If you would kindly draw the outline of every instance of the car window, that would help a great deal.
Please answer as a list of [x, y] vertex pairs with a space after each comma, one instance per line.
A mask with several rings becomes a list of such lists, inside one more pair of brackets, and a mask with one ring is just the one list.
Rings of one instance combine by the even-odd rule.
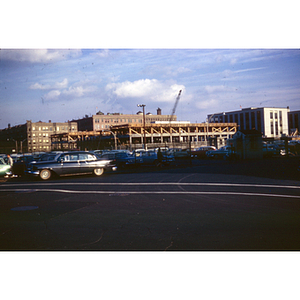
[[78, 159], [78, 155], [76, 154], [67, 154], [63, 156], [60, 157], [64, 158], [64, 161], [77, 161]]
[[81, 161], [89, 159], [88, 158], [88, 154], [82, 153], [84, 154], [79, 154], [79, 160]]
[[95, 160], [95, 157], [93, 155], [89, 154], [88, 155], [87, 160]]

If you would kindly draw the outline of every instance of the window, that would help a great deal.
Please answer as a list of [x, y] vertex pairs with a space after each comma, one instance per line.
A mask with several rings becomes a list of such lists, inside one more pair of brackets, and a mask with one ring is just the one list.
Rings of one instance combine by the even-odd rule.
[[273, 119], [273, 112], [271, 110], [270, 115], [270, 119]]
[[255, 112], [251, 112], [251, 129], [255, 129], [256, 128], [255, 121]]
[[272, 136], [274, 133], [274, 127], [273, 122], [270, 123], [271, 131]]
[[257, 129], [260, 133], [262, 131], [261, 128], [262, 130], [261, 126], [262, 128], [261, 123], [261, 111], [257, 111]]
[[243, 113], [240, 113], [240, 127], [243, 131], [244, 127], [244, 118]]
[[82, 161], [89, 159], [88, 158], [88, 154], [79, 154], [79, 160]]

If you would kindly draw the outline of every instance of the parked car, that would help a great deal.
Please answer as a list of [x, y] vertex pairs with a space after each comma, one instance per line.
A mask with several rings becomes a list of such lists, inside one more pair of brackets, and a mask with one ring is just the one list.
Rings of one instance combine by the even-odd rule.
[[1, 177], [10, 176], [12, 175], [11, 168], [11, 166], [5, 163], [4, 159], [2, 158], [4, 157], [0, 157], [0, 175]]
[[[137, 149], [133, 151], [133, 155], [142, 159], [142, 164], [149, 165], [153, 165], [158, 166], [160, 162], [159, 163], [158, 154], [157, 155], [159, 148], [155, 148], [157, 149], [151, 149], [147, 150], [143, 149]], [[162, 149], [166, 151], [161, 151], [162, 155], [162, 162], [163, 164], [167, 164], [175, 161], [174, 155], [171, 153], [170, 153], [168, 149]]]
[[191, 155], [196, 158], [207, 158], [206, 152], [207, 153], [209, 151], [215, 151], [216, 149], [216, 147], [212, 146], [201, 146], [203, 147], [196, 148], [192, 150]]
[[13, 171], [14, 175], [22, 176], [25, 174], [25, 170], [27, 170], [29, 166], [30, 162], [34, 161], [34, 157], [31, 155], [22, 155], [17, 158], [13, 165]]
[[169, 151], [170, 154], [174, 155], [175, 159], [178, 158], [188, 158], [190, 157], [190, 153], [189, 149], [173, 148], [172, 147]]
[[54, 175], [62, 176], [92, 173], [97, 176], [103, 175], [104, 171], [111, 170], [115, 171], [117, 169], [115, 165], [109, 160], [99, 160], [95, 155], [88, 152], [80, 151], [72, 152], [66, 152], [57, 154], [53, 160], [39, 161], [35, 161], [31, 162], [29, 166], [29, 170], [27, 170], [27, 174], [38, 177], [43, 180], [48, 180]]
[[[43, 154], [34, 160], [39, 161], [49, 161], [54, 160], [58, 153], [53, 152], [53, 153], [52, 152], [48, 153]], [[64, 152], [59, 152], [62, 153]]]
[[221, 159], [226, 159], [233, 158], [235, 154], [231, 147], [232, 146], [224, 146], [216, 150], [207, 151], [206, 154], [208, 158]]
[[280, 154], [280, 150], [275, 145], [271, 144], [263, 144], [263, 157], [270, 157]]
[[137, 157], [134, 155], [133, 155], [128, 151], [113, 151], [111, 152], [106, 152], [100, 156], [98, 156], [100, 160], [101, 159], [107, 159], [111, 160], [115, 163], [118, 168], [123, 168], [131, 166], [138, 164], [141, 164], [143, 160], [142, 159], [141, 157]]

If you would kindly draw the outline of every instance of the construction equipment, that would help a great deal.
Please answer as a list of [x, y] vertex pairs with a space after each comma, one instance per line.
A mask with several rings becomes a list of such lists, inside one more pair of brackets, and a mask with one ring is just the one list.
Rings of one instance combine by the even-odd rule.
[[182, 90], [180, 90], [175, 102], [175, 104], [172, 111], [171, 116], [169, 121], [171, 122], [175, 113], [177, 105], [179, 101]]

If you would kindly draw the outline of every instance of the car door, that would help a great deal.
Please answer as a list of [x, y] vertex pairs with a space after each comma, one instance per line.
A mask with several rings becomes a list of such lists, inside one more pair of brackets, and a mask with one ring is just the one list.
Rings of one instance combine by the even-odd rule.
[[89, 173], [93, 171], [93, 170], [96, 166], [95, 162], [95, 158], [93, 155], [86, 153], [81, 153], [79, 154], [80, 172], [83, 173]]
[[65, 154], [60, 157], [62, 158], [61, 165], [61, 174], [73, 174], [80, 173], [80, 165], [79, 161], [78, 154]]

